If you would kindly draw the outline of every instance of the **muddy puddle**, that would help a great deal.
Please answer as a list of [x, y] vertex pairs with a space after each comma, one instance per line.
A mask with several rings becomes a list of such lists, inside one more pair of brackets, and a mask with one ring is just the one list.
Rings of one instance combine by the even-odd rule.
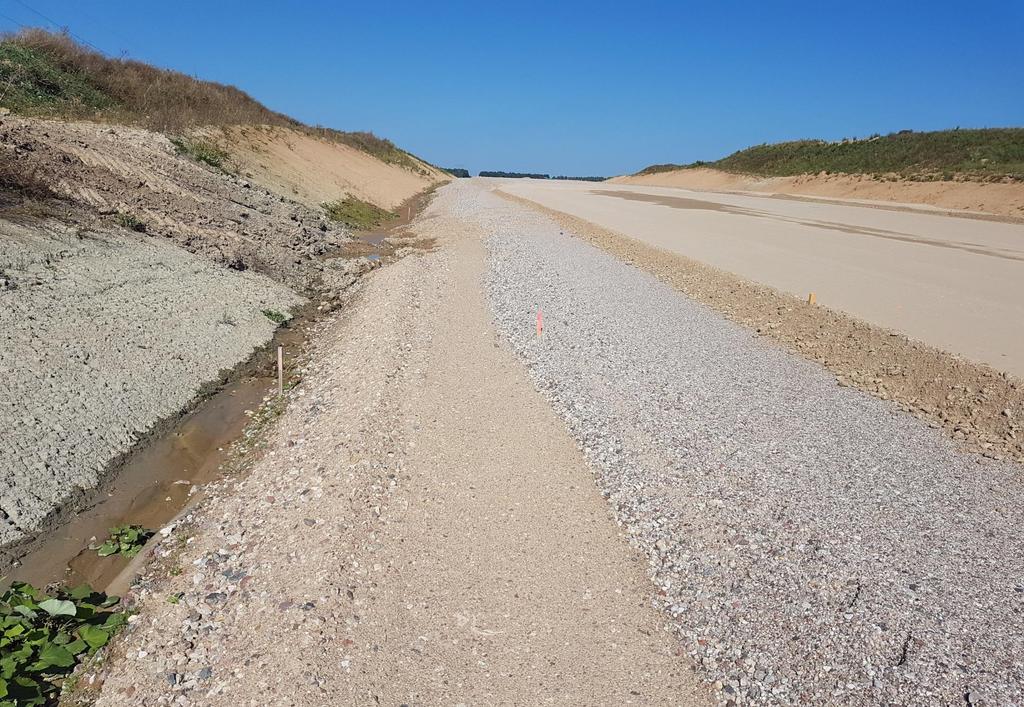
[[57, 582], [73, 586], [85, 583], [97, 589], [105, 589], [131, 561], [120, 554], [101, 558], [90, 546], [103, 542], [112, 526], [134, 523], [153, 530], [160, 529], [200, 496], [202, 485], [220, 478], [232, 444], [241, 437], [251, 417], [267, 396], [276, 394], [276, 346], [284, 346], [286, 373], [304, 344], [304, 318], [299, 315], [278, 331], [271, 344], [237, 367], [226, 384], [181, 417], [139, 445], [121, 463], [91, 502], [61, 525], [40, 536], [2, 581], [1, 587], [12, 581], [26, 581], [38, 587]]

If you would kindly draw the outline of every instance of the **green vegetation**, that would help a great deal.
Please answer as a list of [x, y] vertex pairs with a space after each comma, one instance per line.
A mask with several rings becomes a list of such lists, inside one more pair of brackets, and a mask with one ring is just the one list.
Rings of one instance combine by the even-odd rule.
[[687, 165], [653, 165], [637, 173], [641, 175], [695, 167], [710, 167], [729, 172], [773, 176], [789, 176], [821, 173], [895, 175], [918, 180], [932, 180], [962, 178], [986, 181], [1005, 180], [1024, 180], [1024, 128], [958, 129], [930, 132], [903, 131], [887, 135], [831, 142], [808, 140], [762, 145], [739, 151], [715, 162], [698, 162]]
[[32, 115], [58, 113], [65, 115], [78, 116], [110, 108], [113, 104], [111, 98], [91, 85], [81, 73], [61, 66], [43, 51], [14, 42], [2, 42], [0, 46], [0, 104], [16, 112]]
[[178, 154], [187, 156], [198, 162], [204, 163], [218, 169], [224, 169], [224, 165], [229, 156], [227, 152], [216, 145], [205, 141], [182, 138], [170, 138], [171, 142], [175, 147]]
[[77, 43], [66, 34], [58, 34], [39, 29], [27, 29], [4, 37], [0, 46], [0, 86], [11, 85], [0, 100], [0, 104], [16, 112], [59, 117], [87, 117], [136, 124], [158, 130], [175, 131], [202, 125], [266, 124], [296, 126], [297, 122], [281, 114], [271, 111], [235, 87], [200, 80], [175, 71], [165, 70], [134, 60], [109, 58]]
[[457, 178], [468, 178], [472, 176], [469, 171], [463, 168], [441, 168], [446, 172], [451, 175]]
[[272, 309], [261, 309], [262, 314], [276, 324], [280, 324], [284, 322], [288, 319], [288, 315]]
[[93, 590], [87, 586], [45, 593], [27, 584], [16, 582], [0, 596], [0, 707], [14, 707], [18, 705], [42, 705], [55, 702], [62, 680], [71, 673], [78, 662], [103, 647], [127, 619], [127, 614], [111, 610], [119, 599]]
[[102, 557], [119, 554], [130, 558], [136, 556], [148, 540], [154, 535], [153, 531], [148, 530], [138, 525], [119, 525], [110, 529], [108, 539], [98, 546], [90, 548], [96, 550], [98, 555]]
[[120, 225], [130, 230], [142, 233], [145, 233], [147, 229], [146, 224], [133, 214], [121, 212], [115, 215], [115, 221]]
[[344, 199], [322, 204], [329, 218], [357, 230], [366, 230], [377, 227], [390, 220], [397, 218], [396, 214], [349, 195]]

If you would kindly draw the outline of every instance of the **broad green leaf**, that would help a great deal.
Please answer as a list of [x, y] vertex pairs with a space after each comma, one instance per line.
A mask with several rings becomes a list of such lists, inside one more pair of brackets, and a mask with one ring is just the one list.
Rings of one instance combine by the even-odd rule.
[[101, 628], [89, 625], [83, 625], [78, 632], [80, 636], [92, 649], [97, 649], [106, 644], [109, 639], [110, 635], [108, 631]]
[[100, 545], [100, 546], [97, 550], [97, 554], [101, 557], [105, 557], [116, 553], [119, 549], [117, 545], [109, 540]]
[[104, 629], [113, 630], [125, 624], [127, 620], [127, 614], [121, 612], [109, 614], [103, 625]]
[[68, 597], [77, 601], [91, 597], [93, 594], [93, 590], [87, 584], [82, 584], [68, 591]]
[[40, 652], [39, 661], [51, 666], [66, 668], [75, 664], [75, 659], [73, 654], [64, 647], [53, 644], [44, 647]]
[[75, 616], [77, 611], [73, 602], [64, 600], [48, 599], [39, 604], [39, 608], [47, 612], [52, 616]]
[[71, 654], [76, 656], [86, 650], [88, 647], [86, 642], [80, 638], [65, 645], [64, 648]]

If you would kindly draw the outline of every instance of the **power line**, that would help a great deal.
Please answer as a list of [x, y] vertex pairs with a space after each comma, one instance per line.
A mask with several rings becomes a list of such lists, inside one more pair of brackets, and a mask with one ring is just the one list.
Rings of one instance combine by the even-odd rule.
[[0, 18], [6, 19], [8, 21], [21, 28], [25, 28], [26, 26], [17, 20], [5, 14], [0, 13]]
[[[108, 54], [101, 49], [82, 37], [70, 31], [67, 26], [57, 22], [41, 12], [32, 7], [22, 0], [13, 0], [17, 3], [50, 24], [56, 28], [67, 31], [70, 36], [98, 52], [102, 54]], [[16, 22], [16, 23], [23, 27], [26, 26]]]

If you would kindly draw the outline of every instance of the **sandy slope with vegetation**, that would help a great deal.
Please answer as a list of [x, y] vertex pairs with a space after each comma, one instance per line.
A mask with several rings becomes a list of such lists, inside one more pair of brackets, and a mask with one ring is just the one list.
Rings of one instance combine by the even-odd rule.
[[924, 131], [904, 130], [889, 134], [832, 141], [809, 139], [758, 145], [741, 150], [712, 162], [650, 165], [635, 174], [612, 179], [619, 183], [710, 190], [746, 191], [794, 196], [923, 204], [946, 210], [981, 212], [999, 217], [1024, 218], [1024, 127]]
[[263, 187], [315, 208], [351, 195], [387, 210], [393, 210], [406, 200], [432, 186], [452, 179], [446, 173], [403, 152], [382, 150], [376, 155], [331, 137], [327, 132], [319, 135], [286, 127], [262, 126], [235, 126], [202, 130], [201, 135], [224, 148], [230, 167], [242, 176]]
[[947, 210], [964, 210], [1024, 219], [1024, 182], [934, 181], [914, 181], [893, 175], [882, 177], [869, 175], [823, 174], [770, 177], [732, 173], [710, 168], [685, 168], [651, 174], [621, 176], [608, 180], [616, 183], [657, 186], [716, 191], [736, 191], [842, 199], [854, 199], [928, 205]]
[[0, 423], [14, 431], [0, 458], [9, 475], [0, 483], [0, 575], [44, 533], [98, 494], [97, 487], [113, 477], [121, 460], [155, 429], [198, 402], [202, 392], [268, 342], [287, 313], [309, 299], [321, 310], [334, 309], [359, 275], [376, 265], [365, 258], [335, 258], [352, 239], [345, 209], [325, 210], [321, 202], [356, 197], [351, 209], [382, 214], [447, 176], [373, 134], [311, 128], [267, 109], [240, 90], [129, 60], [111, 59], [74, 43], [68, 36], [30, 30], [0, 40], [0, 316], [0, 368], [9, 384], [0, 398]]

